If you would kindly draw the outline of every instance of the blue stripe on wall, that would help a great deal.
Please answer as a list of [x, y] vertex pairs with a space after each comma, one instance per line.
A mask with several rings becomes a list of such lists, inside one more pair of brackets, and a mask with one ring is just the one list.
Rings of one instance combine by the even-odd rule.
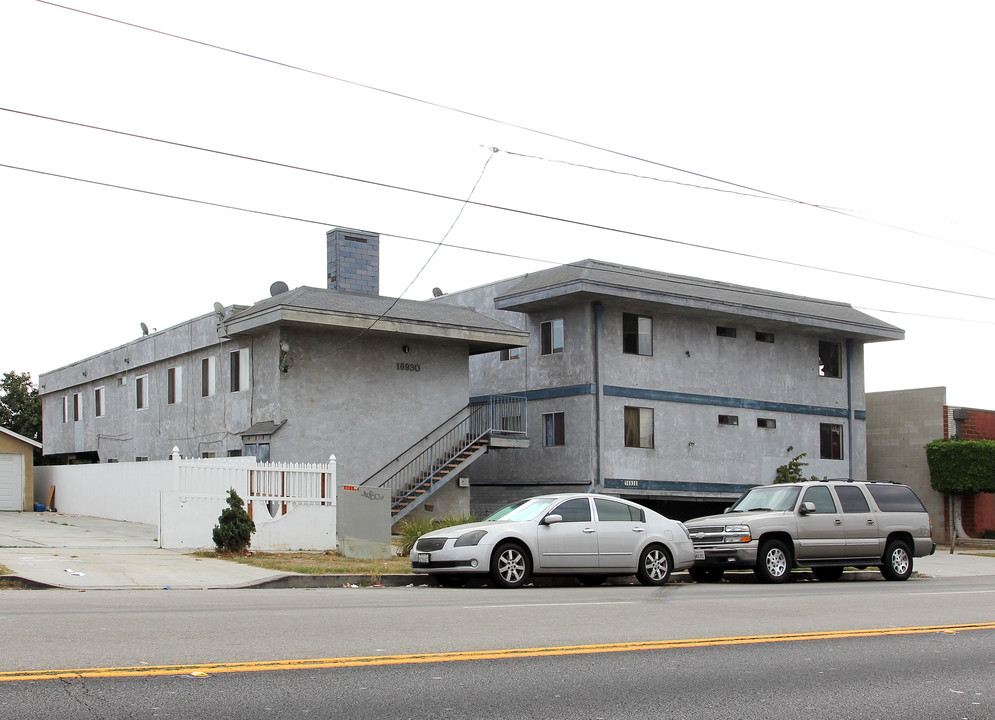
[[[606, 396], [652, 401], [749, 409], [762, 411], [844, 418], [848, 417], [847, 409], [843, 408], [754, 400], [750, 399], [634, 388], [606, 385], [603, 389]], [[523, 393], [510, 393], [516, 395], [525, 395], [528, 400], [542, 400], [596, 394], [595, 384], [578, 384], [576, 385], [530, 390]], [[490, 395], [470, 397], [470, 403], [487, 402]], [[854, 417], [858, 420], [866, 420], [866, 410], [854, 410]]]
[[665, 491], [685, 493], [693, 495], [704, 493], [723, 493], [739, 495], [756, 486], [755, 484], [744, 484], [697, 482], [662, 481], [654, 480], [638, 480], [614, 478], [605, 478], [604, 485], [605, 489]]
[[750, 409], [766, 411], [848, 418], [847, 408], [842, 408], [753, 400], [749, 399], [706, 395], [613, 386], [604, 386], [604, 394], [607, 396], [646, 400]]

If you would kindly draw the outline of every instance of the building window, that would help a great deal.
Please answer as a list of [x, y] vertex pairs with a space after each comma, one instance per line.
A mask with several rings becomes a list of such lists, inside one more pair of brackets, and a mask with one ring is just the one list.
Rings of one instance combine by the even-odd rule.
[[755, 338], [757, 342], [771, 343], [775, 343], [775, 337], [773, 333], [763, 332], [755, 332]]
[[564, 331], [562, 318], [550, 321], [542, 322], [540, 327], [541, 333], [541, 354], [546, 355], [558, 353], [562, 353], [564, 345]]
[[512, 348], [510, 349], [504, 349], [500, 351], [500, 361], [516, 360], [520, 359], [521, 355], [521, 348]]
[[233, 449], [235, 450], [228, 450], [227, 452], [227, 456], [230, 457], [241, 457], [242, 455], [242, 450], [238, 449]]
[[78, 422], [81, 418], [82, 412], [82, 396], [79, 392], [72, 395], [72, 417], [74, 422]]
[[544, 445], [548, 447], [553, 446], [562, 446], [565, 444], [564, 433], [564, 412], [554, 412], [542, 414], [544, 433]]
[[832, 459], [839, 460], [843, 459], [843, 426], [838, 424], [830, 424], [824, 423], [820, 425], [820, 457], [823, 459]]
[[737, 329], [733, 327], [717, 326], [716, 329], [716, 335], [720, 337], [735, 338], [737, 337]]
[[823, 377], [842, 378], [841, 346], [839, 342], [819, 341], [819, 375]]
[[718, 415], [718, 425], [739, 426], [739, 421], [738, 416], [732, 415]]
[[257, 462], [270, 462], [270, 443], [246, 443], [244, 446], [244, 456], [254, 456]]
[[63, 396], [63, 414], [62, 412], [63, 419], [63, 423], [67, 423], [69, 415], [69, 400], [68, 396]]
[[652, 356], [652, 318], [623, 312], [622, 319], [623, 353]]
[[148, 375], [144, 375], [136, 377], [136, 409], [138, 410], [147, 409], [149, 405]]
[[654, 433], [653, 428], [653, 412], [652, 408], [632, 407], [626, 406], [624, 410], [624, 442], [626, 447], [643, 448], [653, 448]]
[[136, 456], [135, 461], [138, 462], [147, 462], [149, 461], [149, 457], [147, 456]]
[[201, 360], [201, 397], [209, 397], [214, 395], [216, 390], [215, 379], [216, 375], [215, 370], [215, 357], [208, 357]]
[[523, 432], [522, 416], [520, 415], [505, 415], [501, 416], [501, 430], [507, 432]]
[[216, 453], [212, 451], [205, 451], [201, 453], [201, 458], [206, 459], [212, 459], [216, 457]]
[[231, 392], [238, 392], [249, 387], [249, 349], [243, 348], [230, 353], [230, 388]]
[[757, 418], [757, 428], [776, 429], [776, 420], [769, 418]]
[[105, 387], [97, 387], [94, 392], [95, 417], [105, 417]]
[[182, 367], [175, 367], [167, 369], [167, 404], [175, 404], [182, 402]]

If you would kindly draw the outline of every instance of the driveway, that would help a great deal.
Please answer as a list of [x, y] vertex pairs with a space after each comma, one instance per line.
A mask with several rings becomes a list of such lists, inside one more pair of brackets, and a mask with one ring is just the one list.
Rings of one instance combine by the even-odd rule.
[[58, 513], [0, 512], [0, 562], [15, 575], [37, 584], [70, 589], [189, 589], [243, 587], [281, 577], [287, 574], [208, 558], [198, 558], [158, 547], [157, 526]]

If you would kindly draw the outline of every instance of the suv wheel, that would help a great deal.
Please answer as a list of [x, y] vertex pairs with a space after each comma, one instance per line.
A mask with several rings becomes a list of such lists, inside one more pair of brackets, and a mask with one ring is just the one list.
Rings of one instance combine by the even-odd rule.
[[759, 550], [756, 566], [753, 571], [762, 581], [770, 583], [780, 583], [785, 581], [790, 577], [791, 563], [790, 554], [784, 543], [778, 540], [770, 540], [763, 543]]
[[910, 577], [912, 570], [912, 554], [907, 544], [899, 540], [894, 540], [887, 544], [884, 556], [884, 562], [881, 568], [881, 573], [887, 580], [902, 581]]

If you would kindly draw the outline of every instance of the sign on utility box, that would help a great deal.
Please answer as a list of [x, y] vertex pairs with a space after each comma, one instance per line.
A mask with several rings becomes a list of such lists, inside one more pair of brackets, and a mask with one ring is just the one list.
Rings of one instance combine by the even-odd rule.
[[338, 487], [337, 494], [338, 509], [336, 538], [339, 551], [346, 557], [361, 558], [388, 558], [392, 556], [390, 498], [389, 489], [344, 485]]

